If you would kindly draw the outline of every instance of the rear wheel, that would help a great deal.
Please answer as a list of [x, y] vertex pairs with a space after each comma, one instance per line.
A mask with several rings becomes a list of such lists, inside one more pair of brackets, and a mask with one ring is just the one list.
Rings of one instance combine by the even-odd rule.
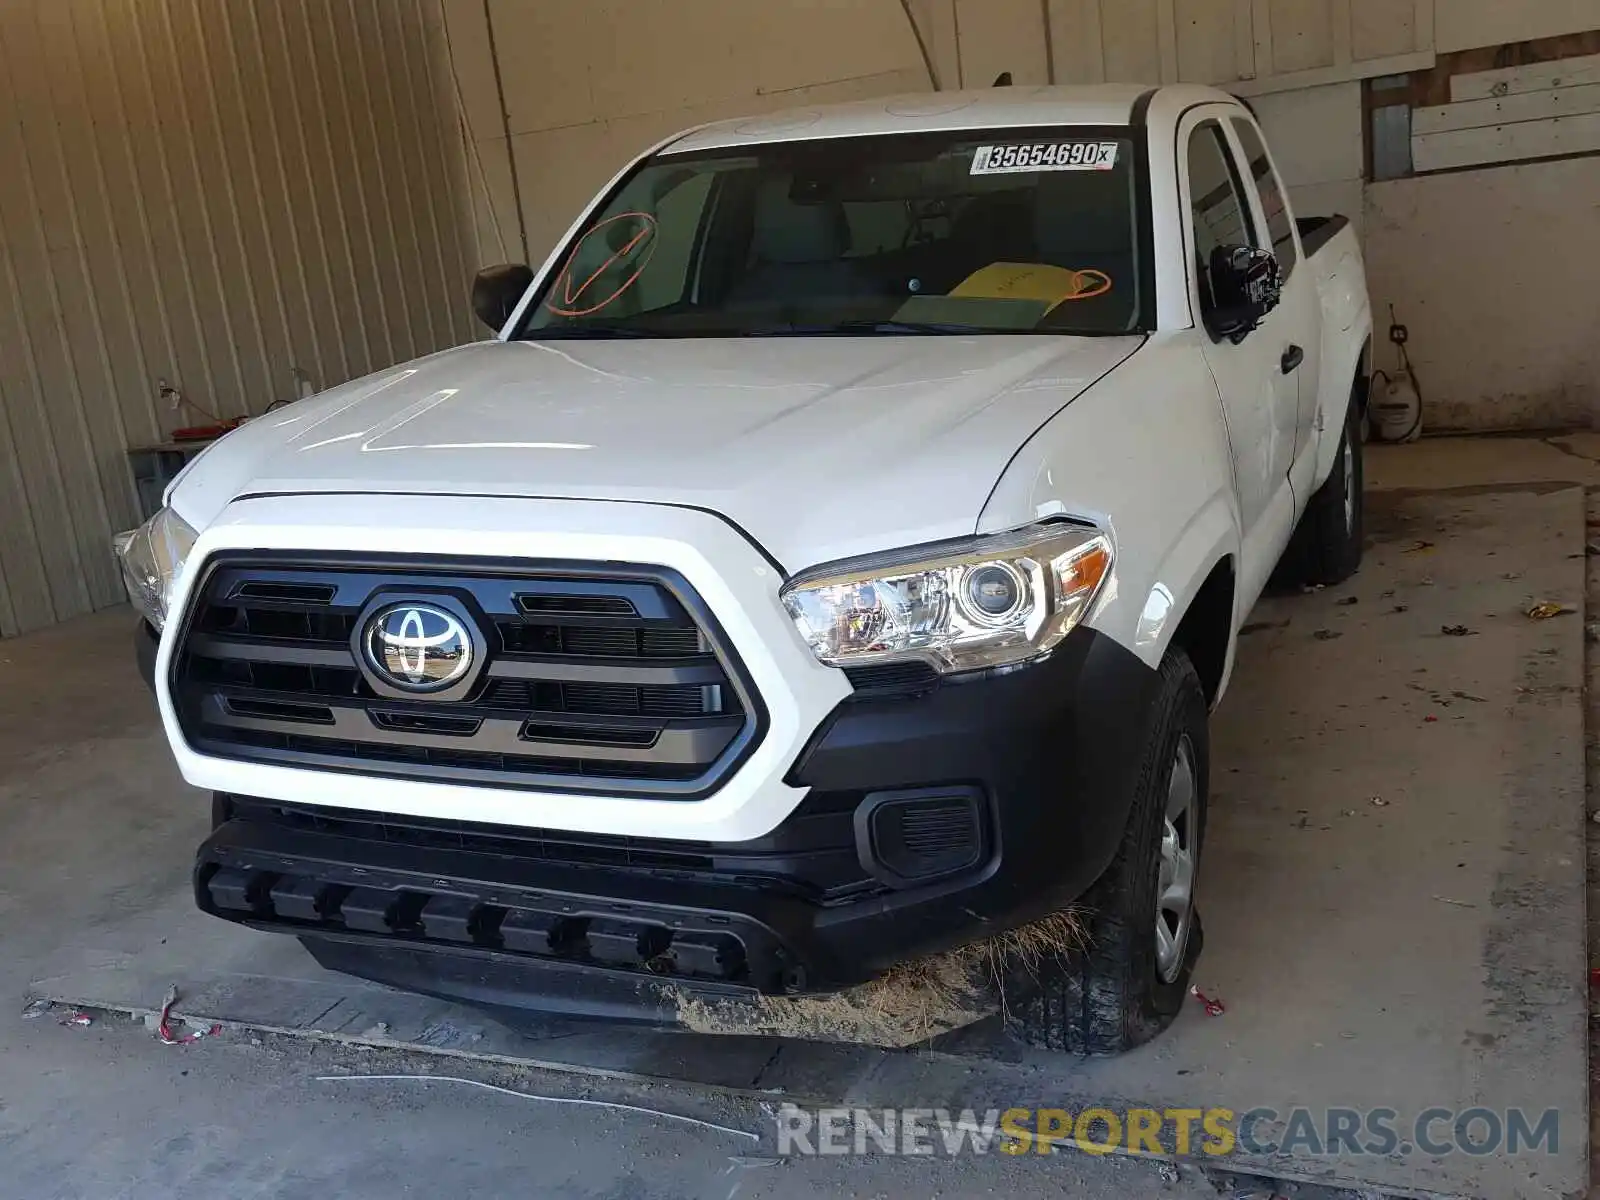
[[1183, 651], [1174, 649], [1161, 664], [1158, 694], [1151, 713], [1127, 827], [1115, 860], [1080, 903], [1085, 912], [1085, 944], [1025, 961], [1021, 955], [1006, 964], [1002, 981], [1007, 1029], [1030, 1044], [1081, 1055], [1114, 1055], [1141, 1045], [1165, 1029], [1181, 1009], [1203, 940], [1195, 893], [1205, 823], [1209, 759], [1206, 700], [1198, 677]]
[[1310, 585], [1331, 585], [1345, 581], [1358, 570], [1362, 556], [1364, 532], [1363, 495], [1364, 478], [1359, 407], [1353, 400], [1348, 409], [1334, 466], [1323, 486], [1313, 495], [1286, 555], [1287, 572], [1298, 582]]

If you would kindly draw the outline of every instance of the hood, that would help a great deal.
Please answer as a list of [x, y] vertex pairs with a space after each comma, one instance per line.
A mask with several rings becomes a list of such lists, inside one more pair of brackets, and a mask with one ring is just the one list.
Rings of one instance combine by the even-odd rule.
[[210, 524], [227, 504], [243, 495], [336, 492], [519, 496], [661, 503], [711, 510], [742, 528], [789, 572], [829, 559], [970, 533], [1010, 458], [1047, 419], [1137, 348], [1142, 338], [997, 335], [480, 343], [451, 350], [347, 384], [254, 420], [202, 455], [174, 488], [173, 503], [197, 528]]

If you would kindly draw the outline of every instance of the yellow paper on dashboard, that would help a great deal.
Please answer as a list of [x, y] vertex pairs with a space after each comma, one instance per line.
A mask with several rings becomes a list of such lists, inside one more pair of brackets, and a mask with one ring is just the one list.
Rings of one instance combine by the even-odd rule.
[[1045, 264], [1002, 263], [991, 264], [972, 273], [948, 294], [954, 297], [1040, 301], [1048, 305], [1047, 312], [1063, 302], [1100, 295], [1111, 288], [1110, 278], [1097, 270], [1082, 271]]

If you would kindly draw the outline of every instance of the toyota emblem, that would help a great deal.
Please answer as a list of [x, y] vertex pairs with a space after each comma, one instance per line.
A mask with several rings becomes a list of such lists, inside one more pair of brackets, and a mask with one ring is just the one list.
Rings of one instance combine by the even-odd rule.
[[472, 667], [474, 655], [472, 638], [459, 617], [437, 605], [409, 601], [390, 604], [375, 611], [367, 622], [363, 637], [363, 648], [370, 667], [388, 684], [400, 690], [421, 694], [442, 691], [463, 678]]

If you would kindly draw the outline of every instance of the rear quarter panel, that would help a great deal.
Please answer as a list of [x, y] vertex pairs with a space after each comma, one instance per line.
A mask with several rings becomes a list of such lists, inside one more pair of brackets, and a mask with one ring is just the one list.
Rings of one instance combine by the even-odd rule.
[[980, 518], [978, 532], [995, 532], [1058, 514], [1091, 520], [1111, 534], [1115, 552], [1112, 575], [1086, 622], [1137, 654], [1148, 666], [1158, 665], [1196, 592], [1219, 560], [1239, 553], [1240, 529], [1231, 453], [1218, 395], [1193, 330], [1154, 335], [1138, 352], [1054, 416], [1018, 451], [998, 482]]
[[1372, 315], [1362, 251], [1353, 227], [1348, 224], [1310, 256], [1323, 318], [1322, 349], [1318, 386], [1320, 436], [1317, 445], [1316, 485], [1320, 485], [1332, 471], [1353, 383], [1366, 369], [1364, 355], [1372, 335]]

